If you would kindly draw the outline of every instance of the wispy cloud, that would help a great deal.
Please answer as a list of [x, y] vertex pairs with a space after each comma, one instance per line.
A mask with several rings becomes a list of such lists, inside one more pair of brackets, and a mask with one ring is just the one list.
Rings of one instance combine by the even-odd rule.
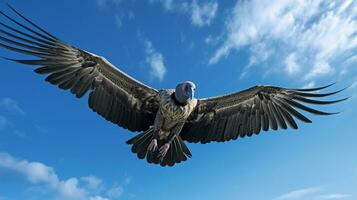
[[8, 122], [7, 118], [5, 118], [5, 117], [0, 115], [0, 130], [6, 129], [4, 128], [7, 126]]
[[88, 175], [90, 176], [85, 176], [80, 178], [80, 180], [86, 185], [84, 186], [90, 190], [99, 192], [100, 191], [103, 189], [103, 180], [98, 177], [97, 177], [93, 175]]
[[35, 131], [43, 134], [48, 133], [48, 129], [47, 129], [43, 127], [38, 125], [34, 125], [34, 127]]
[[[5, 169], [24, 177], [28, 181], [32, 184], [36, 185], [40, 185], [44, 186], [50, 190], [54, 191], [57, 198], [68, 200], [74, 199], [79, 200], [109, 200], [110, 197], [106, 198], [106, 191], [104, 187], [103, 181], [99, 178], [92, 175], [79, 178], [73, 177], [65, 180], [61, 180], [53, 168], [39, 162], [32, 162], [25, 160], [18, 159], [7, 153], [0, 153], [0, 169]], [[111, 189], [107, 190], [110, 191]]]
[[313, 88], [314, 88], [316, 84], [315, 83], [314, 81], [311, 81], [307, 83], [302, 86], [302, 89]]
[[115, 17], [116, 26], [120, 29], [122, 27], [123, 21], [122, 23], [123, 17], [118, 14], [116, 14]]
[[120, 183], [114, 183], [112, 187], [108, 189], [107, 194], [108, 197], [112, 199], [116, 199], [120, 198], [123, 194], [124, 190], [124, 187], [131, 183], [131, 177], [127, 177], [129, 176], [125, 177], [123, 183], [119, 184]]
[[186, 9], [187, 4], [186, 6], [183, 6], [183, 4], [178, 4], [173, 0], [149, 0], [150, 3], [155, 3], [157, 2], [162, 4], [163, 8], [167, 11], [171, 11], [179, 9]]
[[93, 196], [95, 197], [90, 197], [89, 200], [108, 200], [110, 199], [99, 196]]
[[198, 27], [209, 26], [212, 22], [216, 15], [218, 9], [219, 3], [215, 0], [210, 1], [206, 2], [199, 2], [199, 0], [185, 1], [163, 0], [149, 0], [150, 3], [161, 3], [163, 8], [168, 12], [184, 14], [190, 16], [191, 22], [191, 24]]
[[18, 105], [17, 101], [11, 98], [5, 97], [0, 99], [0, 109], [7, 110], [5, 111], [11, 112], [16, 114], [25, 115], [25, 113], [22, 108]]
[[[157, 4], [155, 3], [161, 4], [165, 12], [170, 13], [176, 13], [181, 14], [190, 18], [191, 24], [197, 27], [209, 26], [212, 22], [216, 16], [218, 9], [219, 4], [217, 0], [213, 0], [204, 2], [200, 2], [200, 0], [194, 0], [190, 1], [186, 0], [179, 1], [173, 0], [146, 0], [151, 4]], [[116, 24], [119, 28], [123, 25], [123, 20], [126, 16], [129, 19], [133, 19], [135, 15], [132, 11], [121, 10], [120, 13], [115, 14], [115, 20]], [[119, 8], [119, 6], [122, 2], [122, 0], [96, 0], [97, 7], [101, 9], [113, 7]], [[142, 1], [138, 3], [143, 3]]]
[[119, 5], [121, 1], [122, 0], [96, 0], [97, 6], [100, 8], [104, 8], [108, 7], [112, 5]]
[[291, 191], [281, 195], [273, 199], [274, 200], [309, 200], [314, 199], [319, 200], [317, 199], [326, 200], [331, 200], [344, 199], [352, 196], [348, 194], [336, 193], [326, 193], [326, 191], [320, 187], [308, 187], [310, 188], [305, 188]]
[[289, 75], [295, 74], [299, 72], [300, 71], [300, 67], [297, 63], [296, 53], [292, 53], [288, 55], [284, 62], [285, 62], [284, 64], [286, 65], [285, 70]]
[[354, 89], [357, 88], [357, 80], [356, 80], [351, 84], [350, 89]]
[[62, 197], [67, 198], [88, 199], [86, 196], [86, 191], [78, 186], [78, 178], [70, 178], [67, 180], [60, 180], [53, 168], [49, 167], [44, 164], [37, 162], [29, 162], [25, 160], [19, 160], [6, 153], [0, 153], [0, 167], [14, 172], [24, 176], [28, 181], [34, 184], [43, 184], [48, 187], [53, 189], [59, 193]]
[[346, 198], [351, 197], [351, 195], [346, 194], [334, 193], [332, 194], [328, 194], [322, 195], [321, 194], [320, 199], [329, 200], [345, 199]]
[[[253, 0], [251, 1], [238, 1], [233, 9], [231, 14], [226, 22], [225, 35], [225, 39], [210, 59], [208, 63], [213, 64], [228, 56], [233, 50], [240, 50], [244, 47], [250, 49], [254, 49], [258, 45], [264, 45], [266, 50], [274, 53], [267, 57], [259, 55], [266, 52], [255, 52], [250, 50], [251, 57], [259, 57], [263, 58], [254, 63], [254, 65], [269, 61], [275, 66], [278, 66], [282, 71], [291, 76], [297, 76], [306, 81], [329, 75], [334, 74], [339, 65], [346, 59], [352, 57], [357, 45], [357, 27], [356, 16], [357, 2], [352, 0], [340, 1], [336, 0], [328, 1], [318, 0], [314, 1], [294, 0]], [[357, 62], [352, 60], [353, 64]]]
[[204, 40], [207, 45], [217, 45], [222, 38], [222, 36], [214, 36], [210, 35], [206, 37], [205, 40]]
[[135, 18], [135, 15], [132, 10], [128, 9], [124, 9], [120, 6], [122, 2], [122, 0], [96, 0], [97, 6], [100, 10], [105, 11], [109, 11], [113, 12], [113, 16], [114, 22], [117, 28], [120, 29], [122, 28], [125, 22], [125, 20], [131, 20]]
[[145, 44], [146, 50], [145, 48], [146, 56], [146, 61], [150, 66], [151, 72], [150, 70], [150, 75], [154, 78], [156, 78], [161, 81], [163, 80], [167, 72], [166, 65], [165, 67], [164, 60], [164, 56], [154, 48], [150, 40], [144, 40]]
[[321, 189], [316, 187], [310, 187], [312, 188], [307, 188], [295, 190], [281, 195], [274, 199], [275, 200], [298, 200], [306, 197], [310, 195], [315, 194], [320, 191], [321, 191]]
[[122, 186], [118, 184], [116, 184], [112, 186], [107, 192], [108, 197], [113, 198], [111, 199], [116, 199], [122, 196], [123, 192], [124, 191]]
[[[8, 133], [11, 133], [16, 136], [20, 138], [24, 138], [27, 136], [26, 132], [17, 127], [17, 123], [14, 123], [14, 119], [10, 120], [10, 114], [12, 115], [16, 115], [16, 117], [23, 117], [26, 115], [25, 111], [21, 108], [17, 101], [11, 98], [7, 97], [3, 98], [0, 98], [0, 111], [6, 111], [6, 115], [4, 112], [4, 115], [0, 115], [0, 130], [4, 130], [6, 129]], [[45, 132], [45, 129], [38, 126], [33, 126], [34, 130], [35, 128], [37, 132]]]
[[20, 138], [24, 138], [28, 135], [23, 131], [19, 130], [14, 130], [13, 133], [14, 135]]
[[201, 27], [205, 25], [210, 25], [212, 20], [215, 18], [218, 7], [218, 3], [213, 1], [200, 5], [198, 4], [196, 0], [193, 0], [191, 7], [192, 6], [191, 22], [195, 25]]

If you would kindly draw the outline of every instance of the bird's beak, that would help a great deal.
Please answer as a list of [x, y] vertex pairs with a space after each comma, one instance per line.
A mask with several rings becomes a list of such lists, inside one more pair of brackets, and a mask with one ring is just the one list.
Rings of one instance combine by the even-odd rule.
[[194, 90], [195, 89], [191, 88], [188, 90], [189, 98], [192, 99], [194, 98]]

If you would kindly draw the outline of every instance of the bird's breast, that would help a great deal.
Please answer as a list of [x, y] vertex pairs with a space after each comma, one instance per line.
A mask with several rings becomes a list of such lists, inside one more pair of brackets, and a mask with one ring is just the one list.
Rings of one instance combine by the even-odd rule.
[[[160, 109], [162, 116], [164, 116], [165, 119], [169, 119], [177, 121], [181, 121], [186, 120], [191, 113], [193, 111], [194, 107], [197, 103], [191, 102], [184, 106], [177, 105], [170, 95], [173, 93], [166, 93], [162, 95], [161, 96]], [[191, 101], [196, 101], [194, 100], [193, 100]]]

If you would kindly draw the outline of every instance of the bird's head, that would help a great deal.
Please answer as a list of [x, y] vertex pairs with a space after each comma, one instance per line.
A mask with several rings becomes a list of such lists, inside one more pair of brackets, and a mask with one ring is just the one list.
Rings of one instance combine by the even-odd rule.
[[188, 102], [194, 98], [194, 94], [196, 89], [196, 85], [192, 82], [190, 81], [186, 81], [182, 83], [181, 83], [176, 86], [175, 94], [175, 98], [180, 104], [184, 104], [184, 105], [188, 103]]

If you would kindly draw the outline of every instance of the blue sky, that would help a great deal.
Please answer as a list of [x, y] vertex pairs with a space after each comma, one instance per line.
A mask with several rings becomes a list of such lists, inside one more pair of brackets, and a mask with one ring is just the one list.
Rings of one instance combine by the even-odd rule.
[[[308, 116], [313, 120], [313, 124], [301, 124], [298, 131], [283, 131], [263, 133], [256, 137], [240, 139], [233, 142], [203, 145], [188, 144], [194, 156], [183, 164], [170, 168], [154, 166], [136, 158], [124, 142], [135, 134], [107, 122], [87, 108], [87, 99], [76, 100], [72, 95], [44, 82], [44, 78], [33, 73], [31, 68], [1, 60], [0, 99], [0, 200], [45, 199], [115, 200], [120, 199], [183, 199], [232, 200], [241, 199], [264, 200], [312, 200], [337, 199], [352, 200], [357, 198], [357, 146], [356, 121], [357, 69], [357, 2], [352, 0], [335, 1], [273, 0], [230, 1], [204, 0], [134, 0], [42, 1], [38, 0], [26, 1], [12, 0], [11, 4], [32, 20], [63, 40], [83, 49], [105, 57], [124, 71], [141, 81], [156, 88], [173, 88], [179, 81], [192, 80], [197, 84], [197, 97], [214, 96], [247, 88], [256, 85], [274, 85], [286, 87], [312, 87], [338, 81], [333, 89], [351, 86], [346, 91], [336, 97], [354, 96], [346, 102], [336, 105], [324, 107], [325, 111], [342, 111], [340, 115], [326, 117]], [[19, 56], [0, 49], [0, 55]], [[1, 10], [9, 12], [5, 5], [1, 5]]]

